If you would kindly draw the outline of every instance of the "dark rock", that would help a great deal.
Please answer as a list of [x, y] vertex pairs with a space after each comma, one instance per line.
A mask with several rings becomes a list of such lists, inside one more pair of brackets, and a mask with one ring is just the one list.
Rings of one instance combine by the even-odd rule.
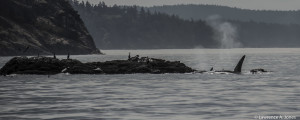
[[75, 66], [68, 67], [66, 71], [64, 71], [65, 73], [78, 74], [100, 74], [104, 72], [100, 69], [98, 69], [93, 66], [92, 66], [85, 64], [76, 64], [78, 65], [73, 65]]
[[63, 66], [60, 62], [60, 60], [48, 57], [34, 57], [30, 58], [24, 57], [13, 57], [9, 62], [5, 64], [5, 66], [1, 68], [1, 73], [2, 75], [15, 74], [56, 74], [60, 72], [63, 67]]
[[62, 67], [66, 67], [64, 68], [72, 66], [84, 64], [82, 63], [78, 60], [72, 59], [63, 59], [60, 61], [64, 66]]
[[267, 71], [261, 68], [257, 69], [253, 69], [249, 71], [253, 74], [261, 73], [270, 72], [268, 71]]
[[151, 73], [155, 74], [170, 73], [188, 73], [196, 71], [178, 61], [171, 62], [173, 61], [168, 61], [160, 59], [149, 58], [144, 57], [142, 60], [138, 59], [133, 61], [125, 60], [116, 60], [103, 62], [99, 62], [83, 63], [77, 60], [71, 59], [65, 59], [61, 60], [50, 57], [33, 57], [29, 58], [25, 57], [14, 57], [9, 61], [1, 68], [0, 73], [1, 75], [18, 74], [56, 74], [60, 73], [83, 74], [122, 74], [145, 73]]

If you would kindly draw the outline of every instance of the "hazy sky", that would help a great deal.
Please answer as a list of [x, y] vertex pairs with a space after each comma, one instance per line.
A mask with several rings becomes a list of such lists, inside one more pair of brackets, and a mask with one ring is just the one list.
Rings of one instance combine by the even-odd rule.
[[136, 5], [143, 6], [166, 5], [185, 4], [206, 4], [221, 5], [235, 7], [246, 9], [254, 9], [281, 10], [300, 10], [300, 0], [87, 0], [94, 4], [98, 4], [100, 2], [98, 1], [103, 1], [108, 5], [115, 5], [113, 4], [122, 5]]

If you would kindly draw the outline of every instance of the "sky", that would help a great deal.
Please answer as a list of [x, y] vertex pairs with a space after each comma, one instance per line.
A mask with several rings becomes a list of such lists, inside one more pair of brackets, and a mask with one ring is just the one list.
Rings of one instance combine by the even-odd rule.
[[[219, 5], [232, 7], [236, 7], [244, 9], [263, 10], [300, 10], [300, 0], [88, 0], [88, 1], [94, 4], [98, 4], [100, 1], [104, 1], [107, 5], [115, 5], [113, 4], [122, 5], [129, 5], [148, 6], [146, 7], [155, 6], [168, 5], [187, 4], [204, 4]], [[87, 1], [87, 0], [83, 0], [83, 1]]]

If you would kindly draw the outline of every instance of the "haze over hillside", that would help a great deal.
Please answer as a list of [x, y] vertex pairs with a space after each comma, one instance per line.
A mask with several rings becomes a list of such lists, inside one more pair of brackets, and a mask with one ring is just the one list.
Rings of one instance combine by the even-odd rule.
[[[108, 6], [103, 2], [96, 5], [92, 5], [88, 2], [84, 3], [75, 0], [71, 3], [78, 12], [85, 23], [89, 31], [93, 37], [97, 46], [102, 49], [158, 49], [175, 48], [197, 48], [201, 47], [206, 48], [228, 48], [251, 47], [300, 47], [300, 33], [299, 35], [300, 25], [296, 24], [265, 22], [256, 22], [257, 20], [248, 21], [227, 19], [223, 16], [214, 14], [208, 15], [203, 19], [183, 19], [176, 15], [155, 11], [151, 12], [146, 8], [134, 6]], [[263, 11], [245, 11], [248, 12], [246, 16], [252, 13], [262, 14]], [[203, 6], [206, 7], [213, 7], [217, 10], [224, 7], [213, 6]], [[233, 13], [241, 9], [225, 8], [227, 9], [234, 10]]]
[[249, 21], [261, 22], [270, 23], [291, 24], [300, 24], [300, 11], [278, 11], [272, 10], [274, 11], [268, 10], [250, 10], [237, 8], [233, 8], [224, 6], [208, 5], [175, 5], [169, 6], [171, 5], [167, 5], [165, 6], [161, 6], [149, 7], [149, 10], [153, 12], [155, 11], [165, 13], [172, 15], [177, 15], [181, 18], [186, 19], [192, 19], [197, 20], [201, 19], [204, 20], [208, 18], [209, 16], [214, 15], [219, 15], [228, 20]]
[[103, 2], [97, 5], [93, 6], [88, 2], [86, 3], [79, 3], [77, 0], [71, 3], [78, 12], [85, 23], [89, 31], [93, 37], [98, 48], [105, 49], [150, 49], [191, 48], [201, 46], [210, 48], [214, 48], [218, 47], [218, 43], [212, 39], [213, 34], [213, 30], [203, 21], [190, 21], [179, 19], [178, 17], [160, 13], [150, 13], [150, 11], [146, 11], [135, 6], [115, 6], [109, 7]]
[[104, 2], [109, 6], [117, 5], [120, 6], [132, 6], [137, 5], [135, 6], [151, 7], [155, 6], [172, 5], [192, 4], [199, 5], [215, 5], [224, 6], [235, 7], [244, 9], [255, 10], [300, 10], [300, 5], [299, 7], [300, 1], [298, 0], [78, 0], [80, 1], [84, 1], [84, 2], [88, 1], [92, 4], [96, 5], [100, 2]]

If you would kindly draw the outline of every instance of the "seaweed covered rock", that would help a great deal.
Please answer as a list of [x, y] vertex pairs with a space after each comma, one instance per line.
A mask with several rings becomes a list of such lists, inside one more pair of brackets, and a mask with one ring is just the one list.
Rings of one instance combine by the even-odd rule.
[[2, 70], [0, 72], [2, 75], [15, 74], [54, 74], [59, 73], [63, 66], [60, 61], [60, 60], [54, 58], [46, 57], [33, 57], [29, 58], [25, 57], [15, 57], [10, 60], [10, 61], [6, 63], [4, 67], [0, 69]]
[[73, 59], [66, 59], [60, 60], [55, 58], [47, 57], [30, 57], [32, 58], [24, 57], [14, 57], [9, 61], [1, 68], [0, 73], [1, 75], [18, 74], [56, 74], [60, 73], [83, 74], [121, 74], [144, 73], [151, 73], [155, 74], [170, 73], [187, 73], [196, 71], [193, 69], [178, 61], [168, 61], [164, 60], [145, 57], [140, 59], [138, 58], [134, 61], [130, 59], [128, 60], [117, 60], [102, 62], [97, 62], [83, 63], [77, 60]]

